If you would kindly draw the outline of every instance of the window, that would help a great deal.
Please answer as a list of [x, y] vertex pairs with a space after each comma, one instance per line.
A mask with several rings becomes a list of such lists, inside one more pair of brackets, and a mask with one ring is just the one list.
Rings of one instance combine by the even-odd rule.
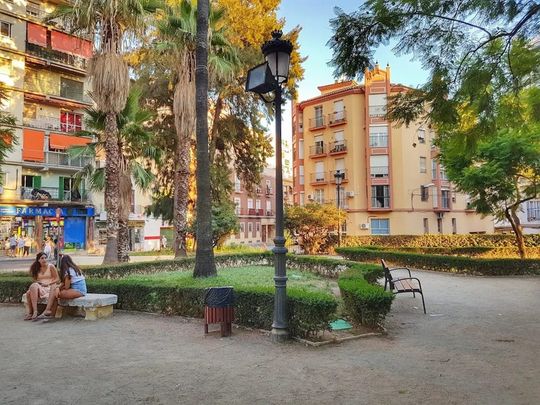
[[299, 183], [300, 185], [304, 185], [305, 184], [304, 173], [304, 166], [299, 166]]
[[437, 162], [434, 160], [432, 160], [432, 179], [436, 179], [437, 177]]
[[438, 218], [437, 221], [437, 223], [438, 233], [441, 234], [443, 233], [443, 222], [442, 218]]
[[343, 188], [344, 187], [339, 187], [339, 199], [338, 197], [338, 193], [337, 188], [334, 192], [336, 197], [336, 202], [339, 201], [339, 208], [341, 209], [345, 209], [347, 208], [346, 204], [345, 191]]
[[3, 36], [7, 37], [11, 37], [12, 33], [12, 24], [8, 22], [2, 21], [0, 21], [0, 35]]
[[61, 131], [66, 132], [76, 132], [82, 130], [82, 114], [75, 113], [66, 111], [62, 111], [60, 114], [60, 127]]
[[540, 200], [532, 200], [527, 202], [527, 220], [530, 221], [540, 221]]
[[322, 189], [315, 189], [314, 192], [314, 202], [320, 204], [324, 204], [324, 190]]
[[271, 180], [269, 180], [267, 179], [265, 183], [266, 183], [266, 195], [270, 195], [272, 192]]
[[300, 159], [304, 159], [304, 141], [302, 138], [298, 143], [298, 158]]
[[314, 127], [319, 127], [324, 126], [323, 108], [322, 106], [318, 106], [314, 108], [315, 112], [315, 120]]
[[372, 178], [384, 177], [388, 177], [388, 155], [371, 155], [370, 158], [370, 172]]
[[452, 232], [453, 234], [457, 234], [457, 222], [456, 218], [452, 218], [451, 223], [452, 221]]
[[438, 197], [438, 192], [436, 188], [435, 190], [434, 188], [432, 197], [433, 207], [437, 207], [439, 206]]
[[12, 71], [12, 60], [7, 58], [1, 57], [0, 58], [0, 80], [4, 79], [8, 79], [11, 75]]
[[317, 162], [315, 166], [315, 172], [316, 170], [315, 177], [315, 181], [318, 182], [323, 182], [325, 179], [324, 166], [324, 162]]
[[241, 199], [239, 198], [234, 198], [235, 209], [235, 213], [236, 215], [240, 215], [241, 211]]
[[389, 235], [390, 233], [389, 223], [389, 219], [384, 219], [372, 218], [371, 221], [371, 234], [376, 235]]
[[0, 172], [0, 187], [5, 187], [8, 182], [8, 176], [6, 172]]
[[420, 173], [425, 173], [427, 172], [426, 163], [426, 157], [420, 157]]
[[247, 200], [247, 208], [249, 209], [253, 209], [253, 199], [249, 198]]
[[24, 103], [23, 110], [23, 117], [29, 119], [36, 119], [37, 113], [37, 105], [35, 104]]
[[429, 187], [421, 186], [420, 190], [421, 192], [421, 201], [428, 201], [429, 197]]
[[423, 218], [423, 222], [424, 234], [429, 234], [429, 222], [428, 218]]
[[439, 167], [440, 173], [440, 178], [443, 180], [448, 180], [445, 168], [443, 167], [445, 166], [440, 165], [440, 169]]
[[69, 79], [61, 77], [60, 82], [60, 96], [66, 98], [81, 101], [83, 100], [83, 82]]
[[370, 136], [369, 143], [370, 147], [388, 147], [388, 126], [369, 126], [369, 138]]
[[[345, 160], [343, 159], [336, 159], [334, 164], [335, 170], [333, 174], [334, 174], [338, 171], [340, 171], [340, 173], [345, 173]], [[332, 180], [335, 180], [335, 178], [332, 178]]]
[[342, 121], [345, 119], [344, 106], [343, 100], [339, 100], [334, 102], [334, 112], [332, 118], [331, 123], [337, 123]]
[[266, 203], [266, 212], [267, 210], [266, 214], [269, 215], [267, 216], [272, 215], [272, 202], [269, 200], [267, 200]]
[[450, 209], [450, 191], [448, 190], [441, 190], [441, 205], [443, 209]]
[[256, 224], [256, 233], [260, 233], [260, 224], [258, 221]]
[[254, 223], [250, 222], [248, 224], [248, 234], [253, 234], [253, 224]]
[[337, 131], [335, 132], [334, 133], [334, 140], [331, 151], [329, 152], [340, 152], [345, 150], [344, 134], [343, 131]]
[[314, 147], [315, 145], [315, 147], [313, 151], [313, 154], [321, 154], [325, 153], [324, 148], [324, 143], [322, 134], [317, 136], [316, 135], [314, 139], [315, 141]]
[[369, 97], [369, 117], [381, 117], [386, 115], [387, 111], [387, 94], [370, 94]]
[[243, 235], [245, 234], [245, 225], [242, 221], [239, 225], [240, 225], [240, 234]]
[[241, 183], [239, 179], [235, 175], [235, 192], [240, 192], [241, 190]]
[[425, 142], [426, 131], [424, 129], [420, 128], [417, 131], [417, 135], [419, 143], [425, 143], [426, 141]]
[[390, 199], [389, 186], [385, 185], [383, 186], [371, 186], [371, 191], [372, 193], [371, 197], [372, 208], [390, 208]]
[[305, 204], [305, 192], [300, 192], [299, 198], [299, 202], [300, 206], [304, 206]]

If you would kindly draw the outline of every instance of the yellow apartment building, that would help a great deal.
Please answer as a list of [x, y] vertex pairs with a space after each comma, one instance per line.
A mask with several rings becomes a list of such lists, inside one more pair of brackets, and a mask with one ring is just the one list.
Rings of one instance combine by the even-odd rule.
[[293, 143], [293, 203], [303, 205], [310, 202], [338, 204], [347, 214], [341, 230], [347, 235], [421, 234], [434, 233], [493, 233], [494, 227], [492, 217], [483, 218], [470, 209], [467, 195], [456, 192], [448, 180], [444, 168], [436, 161], [437, 151], [432, 144], [435, 133], [425, 124], [412, 124], [408, 127], [395, 125], [385, 119], [389, 96], [406, 91], [408, 87], [390, 82], [390, 67], [382, 68], [377, 64], [372, 71], [366, 70], [364, 84], [359, 84], [354, 81], [343, 81], [318, 87], [321, 94], [316, 97], [293, 104], [292, 121]]

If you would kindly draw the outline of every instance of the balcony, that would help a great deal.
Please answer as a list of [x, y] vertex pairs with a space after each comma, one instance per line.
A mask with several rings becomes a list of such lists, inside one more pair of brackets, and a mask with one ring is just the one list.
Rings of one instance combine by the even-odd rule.
[[45, 15], [46, 14], [44, 10], [42, 10], [39, 6], [35, 5], [27, 4], [26, 7], [26, 12], [27, 16], [32, 17], [36, 19], [42, 19]]
[[327, 183], [328, 179], [328, 174], [324, 172], [319, 172], [317, 173], [311, 173], [310, 178], [311, 184], [323, 184]]
[[[345, 210], [349, 209], [349, 206], [347, 201], [346, 198], [340, 198], [339, 205], [339, 209]], [[325, 203], [328, 204], [332, 205], [337, 207], [337, 200], [325, 200]]]
[[27, 42], [26, 45], [26, 52], [31, 55], [44, 59], [73, 67], [77, 69], [83, 70], [87, 70], [87, 59], [55, 50], [47, 48], [42, 47], [38, 45]]
[[347, 121], [346, 116], [346, 112], [347, 111], [343, 110], [341, 111], [337, 111], [328, 115], [329, 126], [334, 126], [346, 123]]
[[79, 131], [83, 129], [81, 125], [77, 125], [73, 123], [62, 123], [59, 118], [49, 117], [37, 118], [25, 117], [23, 115], [23, 126], [54, 131], [61, 132], [73, 133]]
[[348, 182], [348, 174], [346, 169], [339, 169], [341, 170], [330, 171], [329, 175], [330, 181], [331, 183], [335, 184], [335, 175], [338, 171], [342, 174], [344, 174], [342, 181], [344, 183]]
[[325, 156], [326, 154], [325, 145], [322, 143], [317, 143], [317, 144], [310, 146], [310, 157], [316, 157]]
[[334, 141], [330, 143], [330, 147], [329, 154], [332, 155], [342, 154], [347, 152], [347, 144], [345, 140], [341, 140], [337, 141]]
[[40, 161], [26, 160], [25, 162], [31, 163], [32, 166], [37, 166], [41, 167], [48, 166], [54, 166], [58, 167], [79, 169], [89, 164], [94, 163], [94, 159], [92, 157], [86, 156], [70, 157], [68, 153], [63, 152], [44, 151], [44, 161]]
[[42, 201], [48, 201], [53, 200], [60, 201], [83, 202], [88, 200], [87, 196], [85, 192], [81, 193], [77, 190], [65, 190], [61, 193], [59, 188], [43, 187], [39, 188], [25, 187], [21, 187], [21, 199], [25, 200]]
[[[27, 72], [25, 75], [24, 86], [24, 91], [37, 94], [38, 96], [30, 98], [36, 98], [43, 102], [57, 102], [59, 101], [65, 103], [65, 100], [72, 100], [80, 103], [91, 104], [92, 102], [90, 98], [84, 94], [83, 87], [83, 83], [78, 81], [68, 80], [58, 82], [54, 81], [52, 77], [44, 75], [38, 75]], [[57, 98], [57, 100], [50, 100], [50, 98]]]
[[309, 129], [311, 130], [315, 130], [325, 128], [326, 125], [325, 122], [324, 116], [317, 116], [314, 118], [310, 118], [309, 121]]
[[370, 172], [371, 178], [384, 178], [388, 177], [389, 171], [389, 170], [388, 166], [373, 166], [371, 167], [370, 168]]

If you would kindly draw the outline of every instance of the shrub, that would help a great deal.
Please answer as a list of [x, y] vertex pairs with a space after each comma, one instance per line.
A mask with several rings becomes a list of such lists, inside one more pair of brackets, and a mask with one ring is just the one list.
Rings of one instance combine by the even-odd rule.
[[365, 325], [374, 326], [383, 321], [386, 315], [390, 310], [392, 301], [394, 297], [392, 293], [383, 291], [382, 287], [369, 284], [364, 278], [364, 273], [359, 268], [351, 268], [342, 273], [339, 278], [338, 283], [344, 303], [346, 309], [348, 313], [355, 322]]
[[385, 259], [392, 263], [415, 268], [447, 272], [471, 274], [474, 275], [490, 275], [494, 276], [509, 275], [540, 274], [540, 260], [534, 259], [489, 259], [473, 258], [457, 256], [451, 256], [423, 254], [386, 250], [372, 247], [368, 248], [361, 247], [353, 248], [348, 247], [335, 249], [338, 253], [349, 259], [364, 262], [377, 262], [381, 259]]
[[[177, 260], [122, 264], [108, 267], [100, 266], [89, 267], [85, 269], [89, 291], [96, 291], [118, 295], [118, 303], [116, 307], [120, 309], [144, 311], [195, 317], [203, 317], [203, 304], [205, 291], [203, 287], [183, 287], [173, 283], [163, 282], [158, 285], [150, 279], [130, 280], [123, 277], [134, 274], [149, 274], [167, 271], [192, 271], [194, 264], [194, 257]], [[372, 285], [382, 274], [381, 266], [365, 265], [349, 261], [326, 258], [288, 255], [287, 260], [287, 268], [310, 272], [329, 278], [339, 278], [338, 283], [344, 297], [345, 308], [354, 321], [371, 325], [383, 319], [389, 309], [388, 293], [384, 292], [380, 286]], [[299, 336], [307, 336], [315, 332], [328, 328], [329, 322], [335, 319], [337, 307], [337, 299], [328, 293], [308, 291], [289, 287], [287, 291], [288, 295], [288, 315], [291, 334]], [[257, 328], [270, 329], [273, 315], [274, 287], [235, 287], [236, 304], [235, 302], [236, 322], [241, 325]], [[21, 296], [27, 289], [31, 281], [26, 272], [8, 276], [0, 276], [0, 302], [20, 302]], [[215, 256], [217, 267], [233, 267], [259, 264], [266, 265], [273, 263], [273, 254], [270, 252]], [[354, 270], [351, 274], [348, 269]]]

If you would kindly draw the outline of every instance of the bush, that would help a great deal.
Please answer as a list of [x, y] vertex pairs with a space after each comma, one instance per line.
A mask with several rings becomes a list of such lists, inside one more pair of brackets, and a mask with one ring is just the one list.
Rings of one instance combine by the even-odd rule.
[[[342, 246], [347, 247], [352, 247], [374, 245], [374, 246], [394, 248], [411, 247], [425, 248], [426, 247], [443, 247], [445, 248], [478, 246], [483, 247], [515, 247], [515, 239], [514, 235], [504, 234], [465, 234], [461, 235], [439, 234], [426, 234], [424, 235], [393, 235], [377, 236], [373, 235], [359, 236], [345, 236], [342, 241]], [[525, 239], [525, 245], [528, 247], [540, 247], [540, 234], [534, 234], [532, 235], [524, 235]]]
[[381, 287], [370, 284], [364, 279], [364, 274], [360, 269], [352, 268], [345, 271], [339, 278], [338, 283], [344, 303], [346, 309], [348, 313], [355, 322], [365, 325], [374, 326], [383, 321], [386, 315], [390, 310], [394, 295], [390, 292], [385, 292]]
[[[116, 308], [194, 317], [203, 317], [204, 287], [184, 287], [171, 283], [163, 282], [158, 285], [150, 279], [132, 280], [122, 278], [132, 274], [149, 274], [167, 271], [192, 271], [194, 264], [194, 257], [176, 260], [121, 264], [107, 267], [102, 266], [86, 268], [88, 290], [119, 295]], [[389, 309], [388, 293], [384, 292], [380, 286], [372, 285], [382, 274], [382, 266], [363, 265], [354, 262], [327, 258], [287, 255], [287, 268], [311, 272], [329, 278], [339, 278], [338, 283], [344, 297], [345, 308], [354, 321], [371, 325], [383, 319]], [[308, 291], [291, 287], [287, 288], [289, 327], [292, 335], [307, 336], [315, 332], [328, 328], [329, 323], [336, 318], [337, 299], [328, 293]], [[257, 328], [270, 329], [272, 324], [274, 295], [274, 287], [235, 287], [236, 304], [235, 302], [236, 324]], [[0, 276], [0, 302], [20, 302], [21, 296], [32, 282], [26, 272], [8, 276]], [[273, 254], [270, 252], [215, 256], [217, 267], [230, 267], [254, 265], [267, 265], [273, 263]], [[344, 274], [346, 282], [342, 283]], [[349, 269], [355, 270], [349, 274]]]
[[540, 274], [540, 260], [534, 259], [487, 259], [427, 254], [423, 254], [395, 251], [373, 247], [366, 248], [362, 247], [353, 248], [348, 247], [335, 249], [339, 254], [349, 259], [364, 262], [377, 262], [381, 259], [385, 259], [394, 264], [416, 268], [446, 272], [470, 274], [475, 275], [489, 275], [493, 276], [535, 274]]

